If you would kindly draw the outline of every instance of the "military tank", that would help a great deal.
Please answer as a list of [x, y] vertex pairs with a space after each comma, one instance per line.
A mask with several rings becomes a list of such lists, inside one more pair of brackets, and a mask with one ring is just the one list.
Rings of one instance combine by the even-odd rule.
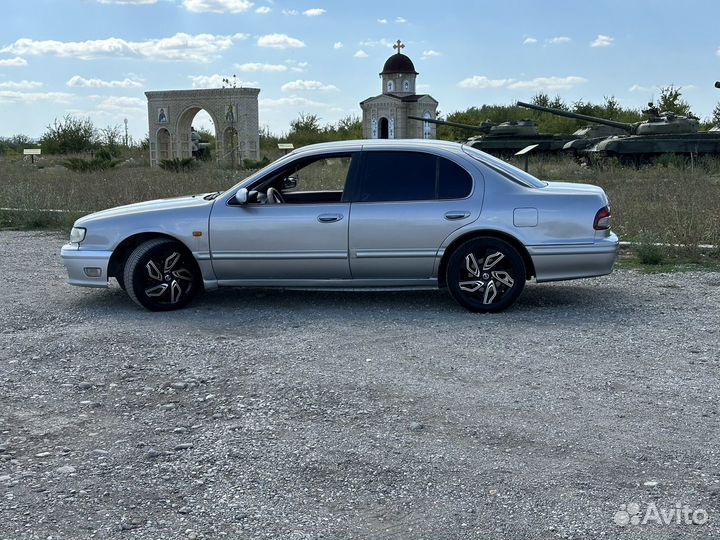
[[615, 157], [626, 163], [641, 164], [664, 154], [693, 155], [720, 155], [720, 132], [709, 131], [705, 132], [699, 131], [699, 119], [692, 117], [681, 116], [670, 112], [661, 112], [650, 103], [647, 110], [642, 111], [648, 116], [647, 120], [634, 123], [627, 123], [560, 110], [522, 102], [517, 102], [520, 106], [561, 116], [613, 127], [625, 131], [623, 135], [615, 135], [595, 141], [583, 148], [575, 149], [576, 153], [591, 160], [596, 157], [604, 158]]
[[536, 123], [528, 119], [500, 123], [484, 122], [479, 125], [473, 125], [447, 121], [431, 119], [413, 116], [408, 116], [409, 119], [454, 127], [482, 134], [468, 139], [464, 143], [473, 147], [494, 155], [506, 157], [512, 155], [528, 146], [537, 144], [538, 146], [535, 152], [548, 153], [557, 153], [561, 151], [564, 145], [574, 138], [568, 135], [541, 134]]

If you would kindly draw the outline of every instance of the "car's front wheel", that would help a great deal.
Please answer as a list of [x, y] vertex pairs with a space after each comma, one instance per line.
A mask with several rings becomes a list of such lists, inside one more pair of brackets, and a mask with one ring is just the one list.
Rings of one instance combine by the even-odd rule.
[[131, 254], [125, 264], [123, 278], [126, 290], [131, 299], [140, 305], [152, 311], [167, 311], [183, 308], [191, 301], [200, 289], [202, 281], [194, 259], [179, 242], [160, 238], [147, 241], [137, 247]]
[[471, 311], [478, 312], [497, 312], [507, 308], [515, 302], [523, 290], [526, 280], [526, 271], [523, 258], [511, 244], [496, 238], [476, 238], [463, 243], [452, 253], [448, 262], [446, 277], [447, 286], [452, 297], [461, 305]]

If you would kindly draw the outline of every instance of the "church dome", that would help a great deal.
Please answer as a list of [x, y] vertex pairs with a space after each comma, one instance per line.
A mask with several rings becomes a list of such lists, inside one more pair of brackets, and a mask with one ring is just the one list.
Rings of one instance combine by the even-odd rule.
[[399, 52], [394, 54], [388, 58], [384, 65], [383, 70], [380, 75], [400, 73], [417, 74], [413, 63], [409, 57]]

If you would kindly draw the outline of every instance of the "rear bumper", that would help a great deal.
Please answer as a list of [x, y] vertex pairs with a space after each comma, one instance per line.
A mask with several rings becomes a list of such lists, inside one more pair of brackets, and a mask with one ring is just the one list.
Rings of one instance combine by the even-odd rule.
[[610, 274], [617, 257], [619, 242], [618, 237], [612, 233], [606, 237], [591, 244], [536, 246], [528, 246], [528, 251], [533, 261], [537, 282], [566, 280], [600, 276]]
[[108, 281], [107, 269], [112, 252], [108, 251], [80, 250], [78, 245], [70, 243], [62, 247], [61, 252], [61, 257], [68, 274], [68, 283], [72, 285], [91, 287], [108, 287]]

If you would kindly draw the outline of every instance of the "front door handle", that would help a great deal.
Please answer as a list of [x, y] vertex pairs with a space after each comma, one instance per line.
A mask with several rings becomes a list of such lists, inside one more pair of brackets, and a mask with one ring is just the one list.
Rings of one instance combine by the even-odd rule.
[[343, 219], [343, 215], [341, 214], [322, 214], [317, 217], [319, 222], [324, 223], [330, 223], [339, 221]]
[[466, 218], [470, 216], [470, 212], [466, 211], [451, 211], [446, 213], [445, 213], [444, 217], [448, 220], [458, 220]]

